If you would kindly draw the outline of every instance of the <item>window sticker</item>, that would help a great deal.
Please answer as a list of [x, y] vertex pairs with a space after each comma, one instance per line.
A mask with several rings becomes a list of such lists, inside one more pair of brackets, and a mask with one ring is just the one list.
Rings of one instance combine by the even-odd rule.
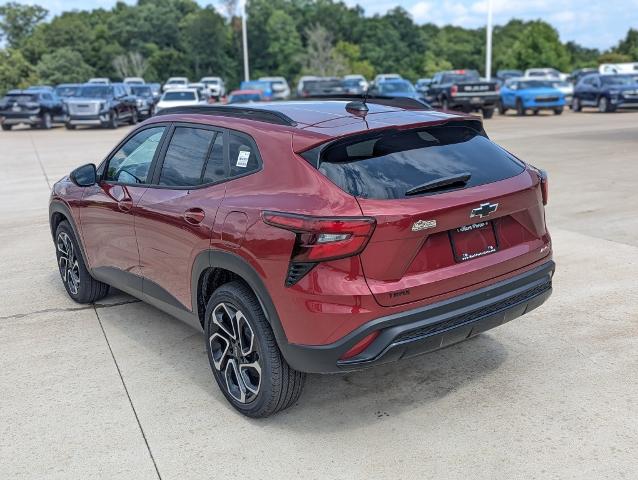
[[243, 168], [247, 167], [248, 162], [250, 155], [251, 151], [245, 151], [241, 150], [243, 151], [239, 151], [238, 157], [237, 159], [236, 166], [239, 167]]

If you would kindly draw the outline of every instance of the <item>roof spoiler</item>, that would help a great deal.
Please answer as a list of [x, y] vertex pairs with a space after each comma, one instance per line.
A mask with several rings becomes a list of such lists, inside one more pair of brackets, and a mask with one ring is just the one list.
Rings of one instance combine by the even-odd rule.
[[345, 101], [361, 101], [368, 103], [390, 106], [410, 110], [432, 110], [432, 108], [426, 101], [418, 99], [406, 97], [401, 97], [378, 95], [369, 95], [366, 97], [360, 94], [317, 94], [298, 98], [298, 100], [322, 100]]

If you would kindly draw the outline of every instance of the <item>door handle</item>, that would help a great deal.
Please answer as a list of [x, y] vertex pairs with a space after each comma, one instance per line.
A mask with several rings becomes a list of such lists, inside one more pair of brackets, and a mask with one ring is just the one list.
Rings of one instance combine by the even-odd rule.
[[128, 199], [123, 199], [125, 200], [118, 201], [118, 208], [123, 212], [128, 212], [132, 209], [133, 205], [132, 200]]
[[204, 220], [205, 216], [205, 211], [200, 208], [192, 208], [184, 211], [183, 217], [188, 224], [194, 225], [198, 225]]

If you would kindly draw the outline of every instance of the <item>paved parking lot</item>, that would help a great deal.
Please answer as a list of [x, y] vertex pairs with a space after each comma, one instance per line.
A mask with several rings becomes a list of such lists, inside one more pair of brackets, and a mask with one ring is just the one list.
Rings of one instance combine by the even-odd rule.
[[159, 311], [122, 294], [112, 294], [95, 308], [77, 305], [68, 298], [58, 277], [47, 217], [49, 185], [79, 164], [100, 160], [128, 130], [20, 130], [0, 133], [0, 411], [0, 479], [33, 478], [89, 479], [284, 478], [383, 478], [508, 479], [551, 478], [564, 479], [635, 478], [638, 473], [638, 170], [638, 112], [565, 114], [561, 116], [498, 117], [485, 122], [489, 134], [502, 145], [550, 173], [549, 221], [558, 266], [553, 297], [543, 307], [522, 318], [469, 341], [426, 356], [355, 374], [311, 377], [297, 406], [266, 420], [248, 420], [231, 410], [212, 379], [201, 335]]

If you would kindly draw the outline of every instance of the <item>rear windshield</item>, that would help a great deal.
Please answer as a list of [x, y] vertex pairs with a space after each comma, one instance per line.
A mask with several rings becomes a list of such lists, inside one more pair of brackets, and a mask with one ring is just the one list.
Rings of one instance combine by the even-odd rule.
[[260, 94], [254, 93], [256, 94], [235, 94], [231, 95], [229, 99], [229, 103], [236, 103], [259, 102], [261, 99]]
[[14, 103], [38, 102], [38, 94], [8, 94], [5, 98], [7, 102]]
[[92, 85], [87, 85], [80, 87], [77, 93], [77, 97], [94, 98], [106, 98], [112, 94], [112, 87], [105, 86], [101, 86], [97, 84]]
[[454, 189], [472, 187], [513, 177], [525, 170], [522, 163], [474, 129], [464, 126], [441, 126], [432, 128], [399, 132], [393, 131], [378, 136], [339, 142], [327, 148], [322, 154], [319, 170], [343, 190], [357, 197], [377, 199], [395, 199], [408, 198], [406, 192], [430, 182], [465, 174], [471, 175], [464, 185], [455, 184], [446, 189], [439, 189], [423, 192], [418, 195], [430, 195]]
[[196, 100], [195, 92], [175, 91], [169, 91], [164, 94], [163, 101], [175, 101], [192, 100]]
[[441, 83], [445, 84], [449, 83], [462, 82], [466, 82], [479, 81], [480, 79], [479, 74], [474, 71], [467, 71], [464, 73], [449, 73], [443, 75]]
[[143, 85], [145, 86], [137, 85], [131, 85], [131, 90], [134, 95], [139, 96], [143, 96], [145, 97], [152, 96], [152, 91], [150, 87], [150, 86]]
[[391, 81], [383, 82], [379, 84], [379, 90], [383, 93], [414, 93], [414, 88], [409, 82], [405, 81], [397, 81]]

